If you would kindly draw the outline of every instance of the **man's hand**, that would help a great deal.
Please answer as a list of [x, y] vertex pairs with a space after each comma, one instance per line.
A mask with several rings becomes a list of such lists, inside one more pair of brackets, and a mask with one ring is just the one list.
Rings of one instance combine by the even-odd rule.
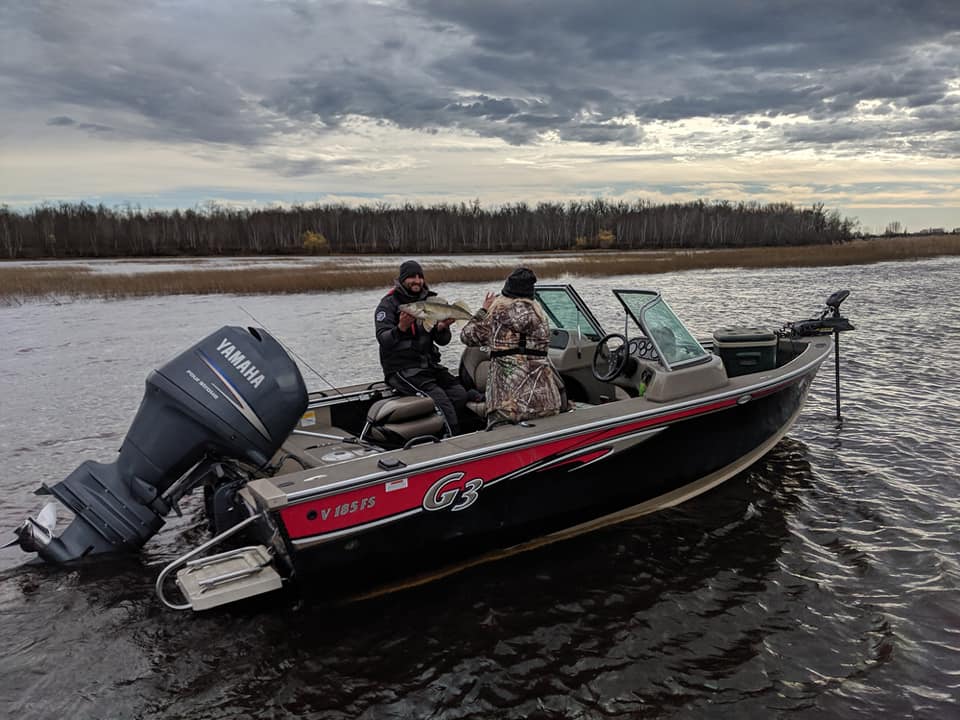
[[414, 316], [406, 312], [400, 311], [398, 322], [398, 327], [401, 332], [407, 332], [412, 327], [416, 320]]
[[437, 322], [435, 327], [441, 331], [446, 329], [456, 322], [456, 318], [447, 318]]

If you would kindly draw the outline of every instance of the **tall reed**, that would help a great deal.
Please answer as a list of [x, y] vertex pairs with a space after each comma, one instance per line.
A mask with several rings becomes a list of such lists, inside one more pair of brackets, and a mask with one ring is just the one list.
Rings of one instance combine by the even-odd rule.
[[[11, 305], [48, 298], [92, 298], [113, 299], [142, 296], [181, 294], [270, 294], [321, 292], [390, 286], [395, 274], [394, 269], [305, 265], [301, 267], [260, 267], [209, 270], [197, 269], [129, 274], [96, 273], [81, 265], [52, 267], [41, 265], [4, 267], [0, 264], [0, 304]], [[522, 260], [544, 280], [564, 275], [587, 276], [646, 274], [708, 268], [830, 266], [925, 258], [948, 255], [960, 255], [960, 235], [872, 239], [827, 246], [773, 247], [739, 249], [638, 252], [599, 251], [565, 256], [547, 263], [544, 255], [526, 255]], [[501, 281], [512, 267], [507, 265], [471, 265], [471, 256], [463, 256], [457, 267], [438, 266], [429, 270], [431, 283]], [[429, 269], [429, 256], [423, 259]]]

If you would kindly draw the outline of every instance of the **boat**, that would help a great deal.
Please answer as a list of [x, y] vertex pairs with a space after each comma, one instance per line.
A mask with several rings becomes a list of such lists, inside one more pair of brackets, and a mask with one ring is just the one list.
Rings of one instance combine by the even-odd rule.
[[[74, 515], [58, 537], [56, 501], [19, 525], [14, 542], [53, 565], [92, 562], [109, 554], [137, 552], [160, 528], [186, 495], [200, 489], [211, 538], [170, 563], [159, 574], [155, 586], [161, 602], [173, 609], [203, 610], [270, 592], [292, 583], [319, 580], [322, 591], [363, 596], [431, 580], [476, 564], [538, 547], [674, 506], [711, 489], [750, 466], [773, 448], [797, 420], [818, 369], [835, 349], [839, 417], [839, 336], [853, 327], [839, 310], [849, 291], [833, 293], [819, 316], [773, 328], [723, 324], [707, 338], [696, 338], [657, 290], [613, 290], [624, 317], [623, 332], [607, 332], [577, 291], [569, 284], [537, 284], [536, 295], [551, 323], [548, 356], [565, 384], [566, 407], [557, 415], [485, 428], [483, 406], [472, 406], [478, 419], [460, 435], [446, 436], [443, 418], [428, 396], [401, 396], [381, 380], [308, 392], [297, 363], [279, 340], [261, 327], [222, 327], [148, 375], [143, 400], [114, 462], [85, 461], [60, 483], [40, 487]], [[459, 369], [465, 384], [483, 389], [490, 360], [485, 348], [465, 348]]]

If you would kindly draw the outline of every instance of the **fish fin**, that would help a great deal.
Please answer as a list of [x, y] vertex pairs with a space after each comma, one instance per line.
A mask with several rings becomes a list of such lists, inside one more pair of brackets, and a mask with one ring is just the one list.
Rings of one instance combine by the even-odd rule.
[[451, 303], [451, 305], [459, 308], [470, 315], [474, 314], [467, 303], [463, 300], [456, 300]]
[[423, 317], [422, 324], [425, 330], [428, 331], [432, 330], [436, 323], [436, 321], [429, 317]]

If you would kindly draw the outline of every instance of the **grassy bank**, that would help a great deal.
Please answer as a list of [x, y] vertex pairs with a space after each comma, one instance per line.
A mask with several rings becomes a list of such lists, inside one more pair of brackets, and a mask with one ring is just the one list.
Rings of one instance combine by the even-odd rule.
[[[48, 298], [120, 298], [155, 295], [244, 293], [267, 294], [322, 292], [390, 286], [396, 270], [349, 267], [345, 269], [312, 266], [278, 268], [274, 267], [209, 270], [187, 270], [121, 275], [95, 273], [83, 265], [10, 267], [0, 266], [0, 304], [11, 305]], [[530, 255], [526, 262], [543, 280], [564, 275], [583, 276], [630, 275], [702, 269], [741, 267], [806, 267], [866, 264], [885, 261], [918, 259], [949, 255], [960, 255], [960, 235], [859, 240], [840, 245], [661, 252], [618, 253], [614, 251], [586, 253], [548, 264], [538, 263], [537, 255]], [[471, 256], [463, 256], [463, 266], [429, 269], [429, 258], [424, 258], [431, 283], [501, 281], [511, 266], [471, 265]]]

